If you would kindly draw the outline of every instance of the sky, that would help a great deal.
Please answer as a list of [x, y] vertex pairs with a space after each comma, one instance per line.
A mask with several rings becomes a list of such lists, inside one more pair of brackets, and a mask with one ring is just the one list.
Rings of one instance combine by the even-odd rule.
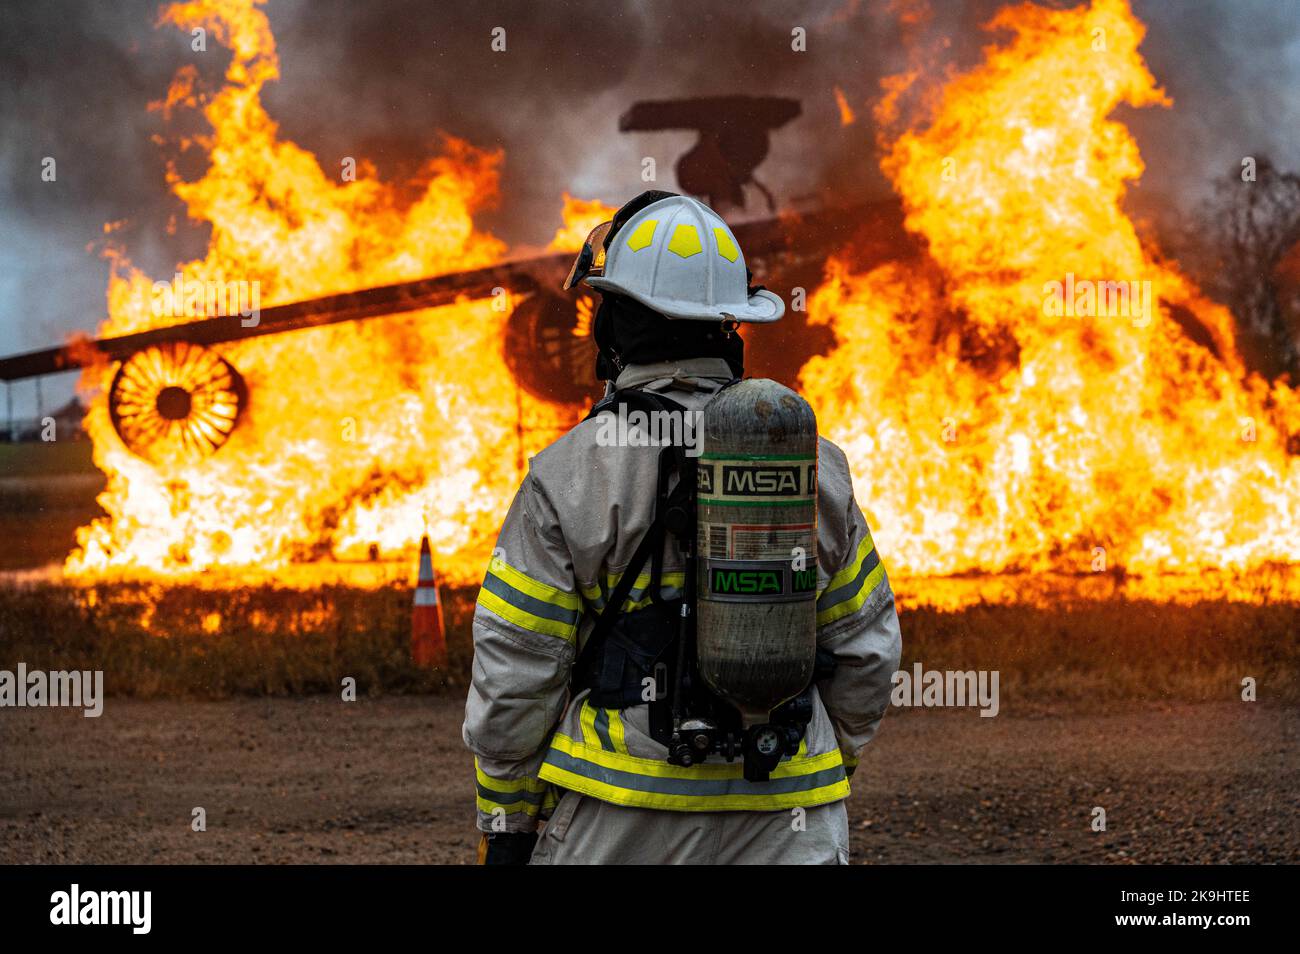
[[[842, 0], [830, 3], [596, 0], [438, 3], [415, 0], [269, 0], [265, 7], [276, 38], [282, 76], [263, 96], [282, 133], [333, 166], [341, 156], [365, 156], [385, 179], [406, 177], [436, 151], [441, 131], [505, 152], [500, 205], [479, 223], [518, 250], [544, 245], [558, 226], [562, 192], [617, 204], [641, 189], [641, 157], [659, 157], [662, 188], [673, 189], [671, 162], [695, 140], [691, 133], [619, 134], [616, 119], [633, 101], [689, 95], [744, 93], [797, 97], [803, 116], [776, 133], [759, 177], [783, 202], [813, 201], [828, 194], [865, 199], [886, 194], [869, 122], [839, 127], [834, 86], [865, 116], [882, 78], [906, 62], [888, 4]], [[103, 317], [109, 265], [101, 258], [104, 224], [119, 223], [116, 238], [136, 265], [156, 277], [170, 277], [176, 263], [202, 254], [207, 235], [184, 223], [183, 207], [164, 186], [165, 151], [152, 138], [166, 131], [160, 116], [145, 107], [163, 95], [176, 69], [193, 59], [187, 36], [171, 27], [155, 28], [158, 0], [4, 0], [0, 16], [0, 356], [55, 345], [74, 332], [91, 332]], [[1285, 170], [1300, 167], [1300, 0], [1132, 0], [1135, 11], [1150, 29], [1141, 51], [1175, 106], [1126, 113], [1148, 167], [1139, 191], [1143, 202], [1190, 208], [1245, 155], [1269, 155]], [[989, 38], [977, 28], [1000, 4], [991, 0], [935, 0], [936, 26], [953, 36], [953, 61], [970, 62]], [[75, 373], [45, 379], [41, 396], [48, 411], [73, 395]], [[36, 386], [27, 380], [11, 386], [16, 417], [35, 413]], [[788, 47], [792, 24], [807, 28], [808, 50], [797, 56]], [[212, 43], [204, 74], [218, 76], [226, 61]], [[41, 161], [48, 155], [58, 160], [56, 183], [41, 182]], [[494, 26], [506, 27], [507, 53], [489, 49]]]

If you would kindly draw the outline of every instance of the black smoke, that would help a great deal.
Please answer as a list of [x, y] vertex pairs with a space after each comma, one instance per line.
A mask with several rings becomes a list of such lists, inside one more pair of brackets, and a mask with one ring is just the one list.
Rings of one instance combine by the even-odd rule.
[[[343, 156], [369, 159], [386, 179], [408, 178], [437, 147], [442, 131], [505, 152], [501, 201], [482, 223], [518, 249], [545, 245], [557, 224], [562, 191], [617, 204], [649, 186], [674, 190], [672, 162], [694, 142], [691, 133], [619, 134], [616, 119], [634, 100], [743, 92], [799, 97], [804, 114], [773, 135], [771, 155], [757, 175], [783, 202], [866, 199], [888, 192], [878, 169], [869, 105], [882, 78], [906, 64], [900, 29], [885, 2], [710, 2], [706, 0], [430, 3], [425, 0], [271, 0], [265, 7], [276, 37], [283, 76], [263, 97], [283, 133], [336, 169]], [[0, 354], [56, 344], [74, 330], [91, 331], [104, 313], [107, 266], [96, 254], [105, 222], [121, 222], [116, 238], [150, 274], [167, 276], [176, 262], [200, 254], [207, 238], [162, 183], [167, 152], [150, 138], [167, 130], [146, 105], [162, 96], [175, 70], [190, 62], [215, 84], [227, 60], [215, 43], [198, 55], [174, 26], [153, 27], [160, 6], [151, 0], [6, 0], [0, 14]], [[1281, 168], [1300, 168], [1299, 23], [1290, 5], [1257, 0], [1136, 1], [1136, 11], [1150, 29], [1142, 52], [1177, 104], [1172, 110], [1129, 111], [1149, 171], [1134, 200], [1158, 205], [1190, 201], [1239, 156], [1266, 151]], [[976, 28], [999, 6], [998, 2], [935, 2], [934, 26], [954, 37], [951, 59], [968, 65], [990, 38]], [[857, 124], [841, 128], [833, 90], [838, 85], [858, 114]], [[40, 182], [41, 160], [50, 155], [58, 161], [57, 183]], [[657, 159], [658, 182], [641, 181], [642, 159]], [[507, 52], [492, 52], [492, 30], [505, 28]], [[790, 48], [795, 27], [807, 30], [807, 52]], [[19, 410], [31, 410], [27, 389], [19, 388]]]

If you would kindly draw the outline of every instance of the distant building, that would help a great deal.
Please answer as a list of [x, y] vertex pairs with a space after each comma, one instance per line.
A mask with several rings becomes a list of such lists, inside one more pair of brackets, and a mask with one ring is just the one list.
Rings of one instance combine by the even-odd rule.
[[[66, 404], [44, 416], [54, 419], [55, 425], [55, 436], [58, 441], [78, 441], [88, 439], [83, 426], [85, 409], [77, 397], [73, 397]], [[44, 418], [25, 418], [8, 421], [0, 430], [0, 440], [7, 442], [28, 442], [41, 440], [44, 427]]]

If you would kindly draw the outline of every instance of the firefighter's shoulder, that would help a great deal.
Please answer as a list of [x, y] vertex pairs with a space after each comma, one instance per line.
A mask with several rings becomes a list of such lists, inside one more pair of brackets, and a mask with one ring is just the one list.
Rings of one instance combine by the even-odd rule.
[[840, 506], [846, 505], [848, 501], [854, 498], [852, 478], [846, 455], [840, 447], [824, 436], [818, 436], [818, 495], [822, 501]]
[[[581, 499], [586, 494], [626, 491], [634, 492], [648, 475], [653, 488], [659, 447], [642, 444], [636, 435], [628, 437], [626, 428], [620, 433], [615, 415], [603, 414], [580, 422], [530, 460], [529, 473], [532, 480], [546, 489], [550, 496]], [[595, 505], [596, 501], [588, 499], [587, 504]]]

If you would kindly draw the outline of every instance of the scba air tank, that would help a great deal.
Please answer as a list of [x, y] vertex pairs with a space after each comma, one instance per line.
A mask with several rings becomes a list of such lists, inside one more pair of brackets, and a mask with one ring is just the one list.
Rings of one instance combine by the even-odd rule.
[[768, 711], [801, 692], [812, 678], [816, 649], [816, 488], [817, 436], [815, 415], [808, 403], [796, 393], [771, 379], [747, 379], [721, 391], [706, 404], [701, 424], [702, 444], [698, 467], [698, 507], [697, 660], [700, 673], [712, 689], [740, 709], [747, 724], [766, 721]]

